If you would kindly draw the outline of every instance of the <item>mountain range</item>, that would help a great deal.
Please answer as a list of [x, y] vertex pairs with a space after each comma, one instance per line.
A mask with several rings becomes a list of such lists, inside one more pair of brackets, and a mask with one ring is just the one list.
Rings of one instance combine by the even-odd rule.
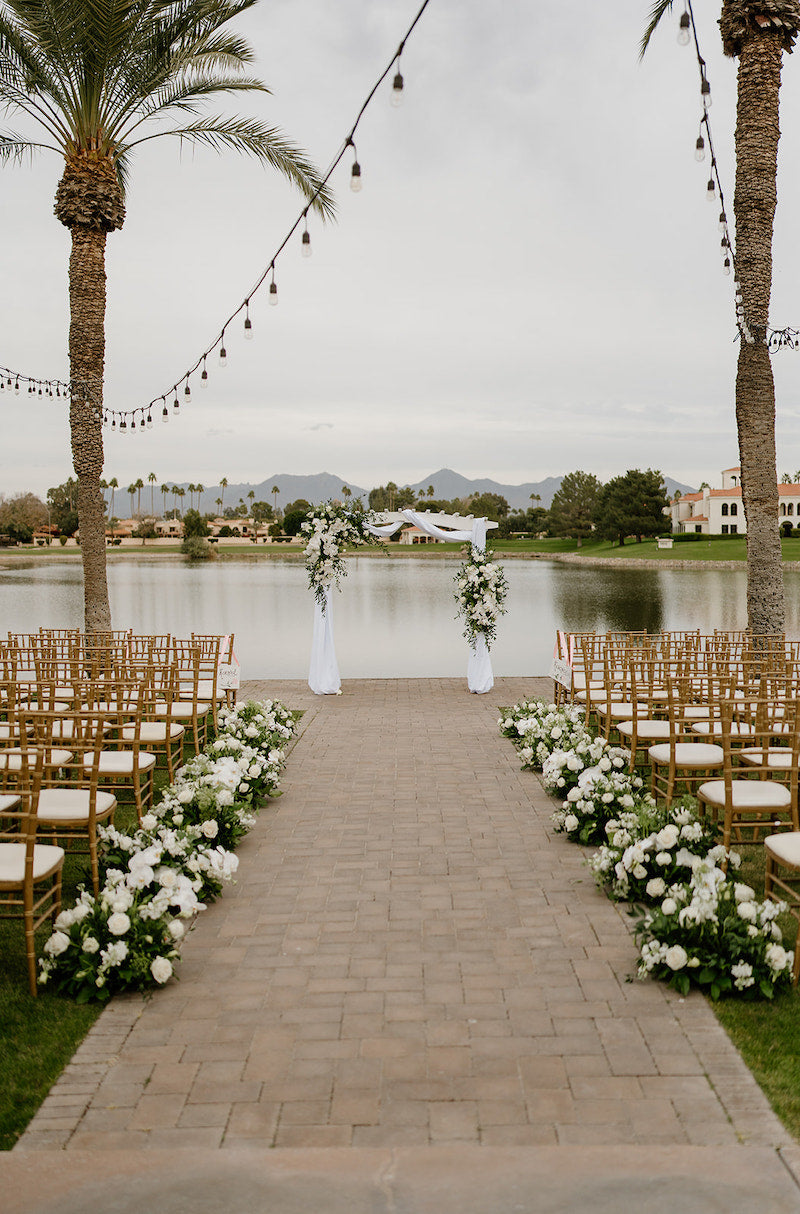
[[[367, 502], [369, 489], [327, 472], [307, 476], [276, 474], [256, 483], [246, 482], [230, 482], [223, 490], [220, 485], [206, 486], [200, 498], [201, 513], [218, 513], [217, 499], [222, 498], [224, 507], [238, 505], [241, 500], [247, 506], [252, 501], [264, 501], [282, 508], [295, 500], [303, 499], [314, 505], [330, 499], [341, 499], [343, 486], [348, 486], [354, 498], [361, 497]], [[450, 500], [488, 492], [503, 495], [511, 508], [525, 510], [533, 504], [548, 508], [564, 476], [548, 477], [541, 481], [514, 485], [504, 484], [488, 478], [470, 479], [450, 469], [440, 469], [409, 486], [421, 496], [427, 496], [428, 486], [433, 485], [433, 498]], [[669, 477], [664, 477], [668, 495], [672, 497], [677, 489], [682, 493], [693, 492], [692, 488]], [[189, 507], [188, 494], [181, 503], [182, 510]], [[187, 490], [188, 482], [170, 482]], [[540, 500], [532, 503], [531, 494], [538, 494]], [[277, 500], [273, 490], [274, 486], [278, 489]]]

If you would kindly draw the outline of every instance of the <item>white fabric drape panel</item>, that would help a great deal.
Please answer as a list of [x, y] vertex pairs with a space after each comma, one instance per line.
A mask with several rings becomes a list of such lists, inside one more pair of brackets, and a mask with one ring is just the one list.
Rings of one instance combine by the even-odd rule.
[[315, 694], [335, 694], [340, 691], [341, 683], [339, 670], [335, 652], [332, 615], [332, 587], [328, 587], [325, 593], [325, 602], [323, 606], [315, 600], [313, 633], [308, 685]]
[[[315, 602], [314, 624], [309, 679], [309, 688], [316, 694], [334, 694], [340, 692], [341, 682], [335, 652], [332, 617], [332, 587], [326, 590], [324, 607]], [[436, 539], [454, 542], [468, 542], [482, 554], [486, 550], [487, 518], [474, 519], [471, 531], [445, 530], [432, 523], [426, 515], [409, 509], [401, 510], [402, 520], [388, 524], [374, 525], [366, 523], [366, 529], [377, 537], [388, 538], [408, 521]], [[472, 692], [482, 695], [493, 688], [493, 675], [489, 653], [484, 635], [479, 635], [470, 647], [467, 672], [468, 689]]]

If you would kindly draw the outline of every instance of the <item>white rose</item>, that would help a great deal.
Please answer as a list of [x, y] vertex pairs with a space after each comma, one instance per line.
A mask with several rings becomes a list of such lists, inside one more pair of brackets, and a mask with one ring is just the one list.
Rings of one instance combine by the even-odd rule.
[[665, 893], [666, 889], [666, 884], [662, 878], [656, 877], [647, 882], [646, 888], [646, 892], [649, 897], [659, 897]]
[[671, 853], [663, 851], [659, 851], [655, 857], [656, 863], [662, 866], [668, 866], [672, 861], [672, 857]]
[[666, 898], [661, 904], [661, 910], [664, 915], [673, 915], [677, 910], [677, 902], [672, 898]]
[[755, 890], [743, 883], [737, 882], [734, 885], [734, 893], [737, 903], [752, 901], [755, 897]]
[[193, 800], [195, 793], [194, 789], [190, 786], [182, 786], [177, 793], [177, 799], [182, 804], [187, 804]]
[[755, 904], [751, 901], [741, 901], [738, 905], [737, 909], [740, 917], [745, 920], [751, 922], [755, 920], [757, 916], [757, 909]]
[[216, 838], [219, 829], [217, 821], [213, 819], [207, 819], [201, 825], [201, 831], [205, 838], [210, 839]]
[[564, 827], [566, 832], [571, 833], [578, 829], [579, 825], [579, 819], [573, 814], [567, 814], [564, 820]]
[[683, 947], [679, 945], [674, 945], [666, 950], [664, 960], [668, 967], [674, 971], [684, 968], [687, 964], [688, 960], [688, 955]]
[[171, 962], [166, 958], [159, 956], [152, 961], [150, 968], [151, 973], [155, 981], [160, 984], [166, 983], [173, 973], [173, 967]]
[[114, 912], [109, 917], [107, 924], [109, 932], [117, 937], [123, 935], [130, 929], [131, 921], [127, 914], [120, 912]]
[[169, 922], [168, 927], [170, 934], [175, 941], [182, 939], [185, 934], [185, 927], [179, 919], [174, 919]]
[[98, 940], [96, 938], [89, 936], [84, 939], [82, 946], [82, 951], [89, 954], [94, 954], [98, 952], [100, 947]]
[[70, 942], [69, 936], [60, 931], [55, 931], [46, 942], [44, 946], [44, 952], [50, 956], [57, 956], [64, 952], [69, 946]]

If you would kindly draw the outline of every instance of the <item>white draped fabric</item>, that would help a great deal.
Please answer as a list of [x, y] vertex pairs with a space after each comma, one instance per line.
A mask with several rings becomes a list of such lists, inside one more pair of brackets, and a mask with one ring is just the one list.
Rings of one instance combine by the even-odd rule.
[[[340, 690], [341, 684], [334, 644], [332, 618], [332, 587], [326, 590], [324, 607], [315, 602], [314, 625], [309, 680], [309, 688], [316, 694], [337, 694]], [[397, 522], [376, 525], [366, 524], [367, 529], [377, 537], [388, 538], [408, 522], [436, 539], [454, 542], [468, 542], [481, 553], [486, 551], [487, 518], [474, 519], [471, 530], [446, 530], [436, 525], [424, 514], [408, 509], [399, 512], [403, 517]], [[484, 637], [480, 634], [470, 648], [467, 671], [468, 687], [471, 692], [482, 694], [490, 691], [493, 686], [493, 675], [488, 648]]]
[[315, 600], [314, 618], [309, 680], [309, 687], [316, 694], [336, 694], [340, 691], [341, 681], [335, 651], [332, 615], [332, 587], [328, 587], [325, 593], [325, 602], [323, 606]]

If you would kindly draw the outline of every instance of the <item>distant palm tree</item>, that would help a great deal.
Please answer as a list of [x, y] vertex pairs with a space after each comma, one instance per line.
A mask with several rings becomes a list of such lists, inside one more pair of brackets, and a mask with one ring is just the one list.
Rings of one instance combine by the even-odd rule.
[[216, 497], [215, 501], [219, 509], [220, 517], [222, 513], [223, 498], [221, 496], [217, 498]]
[[135, 481], [137, 492], [137, 514], [141, 516], [141, 502], [140, 504], [141, 491], [144, 486], [144, 480], [140, 477]]
[[130, 497], [130, 517], [134, 518], [134, 507], [133, 503], [137, 491], [137, 487], [135, 483], [131, 483], [127, 488], [127, 492]]
[[173, 513], [176, 518], [177, 516], [177, 499], [180, 491], [177, 485], [173, 485], [170, 492], [172, 496], [173, 502]]
[[346, 501], [351, 497], [352, 491], [349, 486], [343, 485], [341, 490], [342, 494]]
[[195, 490], [197, 494], [197, 506], [198, 512], [200, 509], [201, 497], [205, 490], [205, 486], [201, 483], [199, 483], [195, 486]]
[[165, 483], [160, 485], [159, 491], [162, 495], [162, 504], [163, 514], [165, 517], [167, 510], [167, 497], [169, 493], [169, 486]]
[[78, 482], [78, 512], [84, 575], [85, 628], [88, 633], [111, 628], [106, 570], [105, 509], [98, 481], [104, 468], [102, 438], [106, 292], [105, 249], [108, 233], [123, 228], [125, 187], [135, 146], [167, 134], [193, 144], [246, 152], [288, 177], [324, 216], [331, 211], [331, 200], [308, 161], [275, 130], [259, 120], [220, 116], [198, 117], [198, 110], [219, 92], [268, 92], [262, 81], [242, 73], [255, 57], [247, 41], [223, 27], [252, 7], [254, 0], [66, 0], [5, 0], [0, 11], [0, 108], [23, 114], [39, 126], [39, 140], [6, 131], [0, 134], [0, 159], [7, 162], [44, 148], [63, 156], [64, 171], [56, 193], [56, 217], [71, 232], [69, 356], [73, 388], [70, 404], [71, 445]]
[[431, 483], [427, 488], [427, 495], [429, 498], [433, 498], [435, 492], [434, 487]]
[[186, 490], [180, 486], [176, 491], [178, 498], [182, 500], [186, 494]]
[[279, 488], [277, 485], [273, 485], [271, 492], [273, 496], [274, 500], [274, 509], [277, 518], [277, 499], [279, 492]]
[[792, 479], [791, 475], [787, 473], [783, 473], [781, 476], [781, 483], [788, 484], [792, 483]]
[[111, 490], [110, 504], [109, 509], [109, 516], [113, 518], [114, 508], [114, 492], [119, 486], [117, 478], [113, 477], [108, 482], [108, 486]]
[[220, 486], [222, 492], [219, 500], [220, 508], [220, 514], [222, 514], [223, 509], [224, 489], [228, 486], [228, 482], [227, 478], [223, 477], [219, 482]]
[[193, 508], [193, 496], [197, 487], [191, 482], [187, 487], [190, 498], [190, 508]]
[[255, 498], [255, 491], [251, 489], [248, 493], [247, 496], [250, 502], [250, 514], [252, 514], [252, 505]]
[[150, 483], [151, 493], [151, 517], [154, 517], [154, 485], [157, 479], [156, 474], [152, 472], [148, 474], [148, 482]]

